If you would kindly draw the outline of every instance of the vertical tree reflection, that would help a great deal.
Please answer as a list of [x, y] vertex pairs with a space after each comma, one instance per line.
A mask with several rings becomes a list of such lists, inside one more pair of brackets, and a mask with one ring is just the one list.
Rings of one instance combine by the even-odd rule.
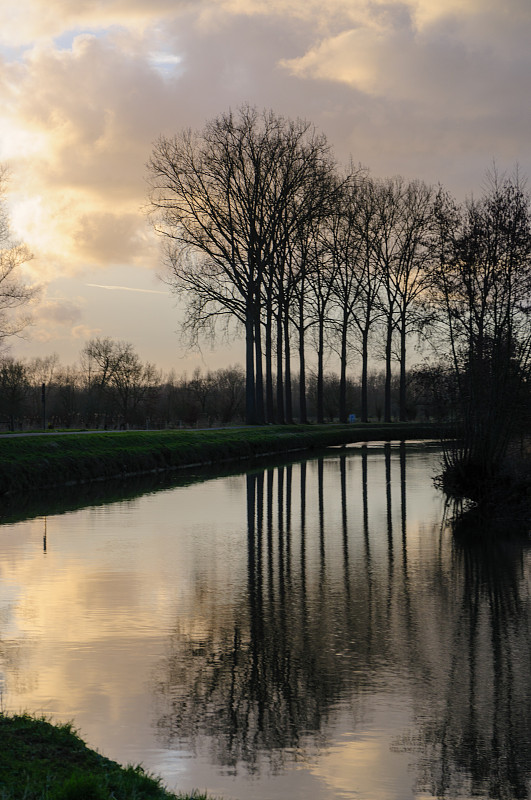
[[291, 537], [292, 533], [291, 529], [292, 519], [292, 466], [290, 465], [286, 467], [286, 559], [287, 571], [286, 576], [288, 592], [291, 592], [292, 588], [291, 583], [291, 564], [292, 560], [291, 543]]
[[401, 521], [402, 555], [402, 567], [403, 607], [408, 639], [411, 651], [416, 648], [412, 627], [413, 622], [412, 615], [412, 605], [410, 593], [408, 563], [407, 530], [407, 492], [406, 469], [406, 443], [402, 441], [399, 446], [400, 478], [400, 499]]
[[524, 555], [520, 546], [485, 542], [479, 545], [455, 545], [453, 567], [459, 576], [449, 629], [450, 667], [442, 685], [426, 687], [428, 695], [440, 705], [440, 713], [422, 726], [418, 742], [424, 757], [423, 785], [438, 796], [451, 796], [465, 790], [472, 795], [512, 800], [529, 797], [531, 766], [531, 719], [530, 715], [531, 679], [529, 668], [531, 661], [530, 609], [528, 587], [525, 580]]
[[373, 609], [373, 571], [369, 533], [368, 485], [368, 449], [367, 445], [363, 445], [361, 449], [362, 471], [362, 496], [363, 518], [364, 563], [366, 578], [366, 591], [367, 613], [366, 640], [368, 656], [372, 655], [372, 635], [374, 614]]
[[306, 610], [306, 476], [307, 478], [306, 462], [302, 462], [300, 466], [300, 570], [301, 592], [301, 606], [303, 613], [303, 626], [307, 618]]
[[[413, 751], [421, 763], [420, 786], [440, 798], [465, 792], [503, 798], [525, 798], [530, 774], [531, 721], [527, 712], [531, 695], [529, 601], [523, 552], [507, 548], [466, 548], [453, 545], [449, 531], [442, 541], [434, 524], [419, 531], [409, 528], [408, 483], [408, 448], [388, 446], [378, 454], [364, 446], [357, 451], [246, 475], [246, 556], [244, 572], [235, 582], [230, 603], [221, 605], [212, 587], [197, 586], [196, 619], [180, 619], [170, 642], [169, 655], [161, 666], [157, 692], [160, 704], [159, 731], [165, 742], [210, 749], [212, 760], [228, 769], [256, 771], [265, 758], [275, 770], [307, 748], [324, 744], [339, 712], [349, 711], [354, 729], [361, 724], [365, 699], [398, 674], [401, 692], [407, 678], [418, 726], [395, 746]], [[392, 492], [392, 478], [399, 475], [401, 490]], [[401, 531], [401, 552], [394, 540], [393, 530]]]
[[320, 563], [320, 592], [321, 602], [324, 602], [324, 594], [326, 573], [325, 544], [324, 511], [324, 459], [320, 457], [317, 461], [318, 471], [318, 502], [319, 524], [319, 541]]
[[348, 529], [347, 500], [347, 461], [345, 453], [342, 453], [340, 457], [340, 472], [341, 494], [342, 539], [343, 551], [344, 573], [345, 602], [348, 614], [350, 605], [350, 579], [349, 556]]
[[393, 586], [394, 552], [393, 537], [392, 493], [391, 468], [391, 443], [386, 443], [384, 447], [385, 461], [386, 502], [387, 516], [387, 533], [388, 555], [388, 599], [387, 603], [388, 613], [391, 614], [391, 609]]

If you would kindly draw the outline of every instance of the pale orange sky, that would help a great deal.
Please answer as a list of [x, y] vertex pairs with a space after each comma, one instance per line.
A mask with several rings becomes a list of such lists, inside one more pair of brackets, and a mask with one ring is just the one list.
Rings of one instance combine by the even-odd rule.
[[240, 360], [241, 345], [188, 356], [177, 335], [179, 312], [157, 275], [162, 270], [159, 248], [142, 211], [146, 201], [145, 165], [157, 135], [202, 126], [207, 119], [246, 102], [289, 116], [307, 118], [328, 136], [341, 162], [353, 157], [379, 175], [401, 175], [444, 184], [459, 196], [480, 191], [484, 174], [495, 159], [501, 169], [511, 169], [517, 161], [525, 175], [531, 174], [529, 78], [531, 74], [531, 5], [528, 0], [386, 0], [59, 0], [5, 0], [0, 9], [0, 161], [11, 166], [9, 196], [14, 234], [34, 251], [28, 276], [43, 287], [28, 340], [12, 344], [15, 356], [58, 354], [63, 362], [73, 363], [88, 336], [99, 335], [132, 341], [142, 358], [178, 372], [203, 364], [214, 367]]

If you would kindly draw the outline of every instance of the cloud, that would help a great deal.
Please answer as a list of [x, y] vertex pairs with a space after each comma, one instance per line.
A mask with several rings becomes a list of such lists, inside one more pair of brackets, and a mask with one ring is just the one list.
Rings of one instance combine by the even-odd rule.
[[72, 29], [106, 29], [113, 26], [123, 27], [141, 32], [156, 20], [172, 17], [180, 10], [190, 5], [200, 5], [201, 0], [149, 0], [149, 4], [143, 0], [18, 0], [17, 4], [5, 3], [0, 7], [0, 40], [10, 45], [24, 45], [38, 40], [54, 38]]
[[57, 323], [63, 325], [72, 323], [79, 320], [83, 313], [81, 302], [65, 298], [54, 299], [56, 298], [51, 298], [44, 301], [40, 306], [35, 316], [40, 322], [53, 323]]
[[151, 232], [145, 221], [141, 219], [139, 213], [124, 212], [120, 215], [110, 212], [100, 212], [84, 213], [80, 210], [76, 227], [72, 234], [75, 249], [78, 256], [83, 258], [86, 263], [93, 262], [107, 265], [113, 263], [124, 263], [135, 264], [150, 256], [153, 243], [151, 239]]
[[32, 312], [32, 322], [29, 331], [32, 341], [43, 343], [70, 337], [72, 325], [79, 323], [84, 313], [83, 300], [79, 298], [54, 298], [46, 297]]
[[445, 0], [419, 0], [415, 2], [353, 3], [351, 19], [339, 30], [318, 37], [305, 52], [295, 57], [281, 59], [280, 65], [302, 84], [311, 84], [321, 97], [330, 89], [344, 87], [337, 113], [330, 115], [329, 133], [344, 145], [346, 133], [354, 157], [361, 151], [363, 161], [378, 172], [395, 172], [446, 183], [461, 193], [479, 188], [482, 174], [494, 157], [509, 168], [518, 160], [526, 172], [531, 166], [525, 141], [531, 122], [531, 108], [525, 99], [528, 94], [528, 76], [531, 71], [531, 53], [524, 40], [531, 24], [531, 6], [521, 0], [512, 0], [504, 5], [476, 0], [464, 4]]
[[422, 104], [425, 113], [442, 117], [455, 116], [460, 119], [490, 112], [518, 96], [521, 101], [526, 79], [522, 59], [531, 68], [531, 56], [522, 48], [519, 61], [509, 56], [511, 43], [518, 39], [522, 24], [531, 21], [530, 11], [522, 7], [519, 14], [509, 17], [505, 6], [483, 6], [473, 14], [474, 3], [458, 5], [421, 2], [417, 4], [393, 3], [383, 6], [376, 3], [365, 16], [360, 15], [356, 24], [335, 35], [323, 38], [300, 57], [282, 60], [282, 65], [298, 78], [317, 79], [343, 83], [366, 95], [387, 99], [390, 103], [411, 102]]
[[[13, 161], [13, 227], [38, 256], [34, 268], [48, 277], [82, 271], [88, 266], [134, 262], [154, 269], [159, 258], [157, 244], [140, 210], [146, 196], [145, 165], [156, 136], [189, 126], [200, 127], [207, 118], [247, 101], [293, 116], [308, 117], [330, 136], [343, 160], [351, 155], [377, 170], [401, 171], [399, 161], [413, 142], [422, 160], [407, 154], [406, 172], [431, 154], [434, 174], [436, 158], [467, 149], [474, 140], [482, 158], [514, 156], [528, 126], [530, 112], [521, 107], [531, 63], [522, 35], [531, 12], [522, 0], [499, 6], [491, 0], [473, 0], [463, 5], [454, 0], [374, 1], [331, 0], [325, 6], [316, 0], [204, 0], [200, 2], [88, 2], [21, 0], [20, 6], [42, 30], [22, 56], [0, 65], [0, 96], [3, 108], [3, 158]], [[64, 35], [59, 44], [44, 35]]]
[[30, 276], [40, 282], [73, 275], [84, 286], [89, 278], [102, 285], [119, 285], [104, 275], [108, 269], [132, 266], [154, 271], [160, 267], [159, 245], [142, 211], [147, 199], [146, 163], [158, 134], [171, 134], [186, 127], [201, 128], [205, 121], [245, 102], [289, 116], [307, 118], [329, 137], [340, 160], [358, 160], [380, 175], [396, 174], [444, 183], [461, 195], [480, 187], [484, 171], [495, 157], [502, 169], [519, 160], [524, 173], [531, 170], [528, 142], [531, 125], [531, 107], [527, 101], [531, 58], [527, 38], [531, 23], [530, 0], [396, 0], [212, 0], [20, 0], [0, 5], [0, 103], [0, 159], [11, 166], [10, 201], [14, 234], [34, 251]]
[[71, 334], [74, 339], [83, 339], [83, 340], [92, 338], [102, 333], [101, 328], [92, 328], [88, 326], [84, 325], [77, 325], [71, 329]]
[[154, 239], [141, 211], [146, 191], [144, 166], [164, 115], [164, 109], [171, 106], [164, 80], [151, 65], [147, 53], [124, 57], [114, 41], [81, 35], [73, 43], [72, 50], [60, 51], [50, 46], [35, 48], [23, 61], [3, 68], [9, 88], [6, 99], [14, 111], [3, 122], [8, 131], [27, 131], [24, 147], [14, 133], [5, 140], [3, 156], [12, 163], [11, 197], [13, 226], [16, 232], [45, 263], [44, 270], [48, 278], [65, 271], [74, 272], [87, 263], [109, 264], [143, 260], [153, 265], [156, 255]]

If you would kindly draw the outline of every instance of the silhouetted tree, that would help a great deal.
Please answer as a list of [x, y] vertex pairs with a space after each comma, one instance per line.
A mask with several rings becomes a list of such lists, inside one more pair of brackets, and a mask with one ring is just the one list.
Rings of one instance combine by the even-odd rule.
[[10, 232], [8, 212], [5, 197], [7, 181], [7, 169], [0, 166], [0, 344], [4, 343], [6, 339], [19, 333], [30, 323], [29, 315], [18, 315], [15, 311], [28, 304], [37, 294], [37, 287], [27, 283], [21, 274], [21, 267], [33, 257], [25, 245], [13, 241]]
[[463, 424], [462, 448], [451, 453], [453, 471], [474, 486], [476, 492], [488, 491], [501, 468], [510, 442], [520, 424], [525, 403], [531, 363], [531, 218], [530, 197], [517, 173], [510, 177], [494, 174], [489, 175], [484, 195], [479, 199], [469, 199], [461, 208], [447, 195], [439, 195], [437, 207], [439, 262], [435, 300], [439, 310], [457, 383], [458, 412]]
[[98, 337], [89, 341], [85, 346], [82, 352], [89, 389], [95, 393], [99, 413], [103, 413], [104, 419], [116, 409], [120, 417], [120, 425], [127, 426], [131, 420], [131, 415], [149, 398], [154, 403], [154, 395], [160, 382], [160, 375], [152, 364], [143, 364], [131, 343]]
[[24, 414], [25, 406], [30, 387], [28, 379], [26, 367], [23, 362], [15, 360], [12, 358], [4, 358], [0, 363], [0, 414], [8, 420], [9, 428], [12, 432], [15, 428], [15, 422], [17, 419], [21, 420]]

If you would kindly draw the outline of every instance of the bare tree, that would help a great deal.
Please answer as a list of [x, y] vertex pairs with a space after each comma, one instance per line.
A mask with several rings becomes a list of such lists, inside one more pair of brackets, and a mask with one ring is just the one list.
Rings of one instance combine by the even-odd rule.
[[37, 295], [38, 289], [26, 283], [20, 273], [24, 264], [31, 260], [32, 256], [28, 248], [24, 245], [13, 241], [11, 237], [7, 204], [5, 199], [7, 180], [7, 172], [5, 168], [0, 167], [0, 344], [4, 343], [7, 338], [21, 333], [30, 322], [30, 316], [17, 313], [19, 309], [27, 305]]
[[428, 293], [434, 278], [434, 272], [432, 244], [433, 215], [435, 195], [433, 188], [420, 181], [413, 181], [403, 186], [398, 236], [400, 246], [397, 260], [390, 276], [396, 288], [397, 316], [397, 330], [399, 338], [399, 361], [400, 369], [399, 392], [399, 416], [401, 421], [407, 420], [406, 396], [407, 383], [406, 378], [407, 339], [409, 334], [421, 331], [427, 320], [427, 303]]
[[399, 271], [400, 255], [400, 241], [398, 233], [401, 213], [400, 204], [403, 182], [400, 178], [374, 181], [374, 207], [375, 211], [371, 236], [372, 257], [377, 271], [381, 275], [379, 301], [385, 327], [384, 344], [385, 374], [384, 421], [389, 423], [392, 417], [391, 400], [392, 369], [393, 361], [393, 338], [397, 325], [398, 295], [398, 281], [396, 277]]
[[58, 366], [57, 370], [54, 374], [53, 387], [54, 385], [54, 401], [52, 407], [52, 412], [57, 419], [66, 427], [70, 427], [75, 424], [79, 424], [82, 416], [83, 383], [83, 375], [77, 368], [70, 366], [62, 367]]
[[327, 331], [330, 326], [330, 318], [332, 311], [332, 304], [333, 292], [338, 266], [327, 249], [323, 237], [320, 236], [314, 245], [313, 260], [313, 268], [308, 272], [307, 279], [308, 286], [307, 299], [308, 303], [307, 312], [312, 316], [314, 338], [317, 358], [316, 387], [317, 423], [324, 423], [324, 373]]
[[103, 425], [107, 425], [107, 418], [116, 408], [120, 417], [120, 424], [125, 427], [129, 424], [131, 416], [148, 397], [156, 392], [156, 387], [160, 382], [160, 375], [152, 364], [143, 364], [131, 343], [113, 340], [108, 337], [91, 339], [82, 350], [82, 358], [88, 386], [95, 394], [97, 413], [103, 416]]
[[24, 411], [24, 406], [27, 399], [30, 388], [26, 367], [23, 362], [10, 358], [4, 358], [0, 363], [0, 414], [6, 418], [12, 432], [15, 428], [15, 421], [22, 418]]
[[374, 256], [375, 250], [374, 241], [378, 236], [378, 221], [374, 182], [369, 176], [365, 176], [363, 181], [356, 188], [357, 205], [351, 222], [357, 227], [357, 233], [361, 246], [359, 253], [359, 288], [358, 303], [352, 318], [353, 323], [358, 331], [361, 360], [361, 422], [368, 422], [369, 394], [369, 346], [371, 333], [382, 315], [382, 309], [379, 301], [382, 282], [382, 273], [378, 260]]
[[372, 257], [381, 276], [380, 303], [385, 325], [385, 360], [386, 378], [384, 412], [384, 421], [391, 422], [391, 394], [393, 359], [393, 344], [396, 332], [399, 337], [398, 359], [400, 367], [399, 413], [401, 421], [406, 419], [406, 375], [407, 335], [422, 327], [423, 319], [422, 309], [433, 275], [432, 263], [431, 232], [433, 221], [433, 205], [435, 194], [432, 188], [419, 181], [406, 182], [400, 176], [375, 183], [375, 206], [374, 225], [371, 237]]
[[[336, 328], [339, 341], [340, 374], [339, 391], [339, 422], [347, 422], [347, 367], [352, 350], [352, 329], [357, 334], [367, 329], [366, 340], [372, 320], [372, 289], [371, 272], [367, 270], [367, 239], [364, 221], [368, 208], [366, 202], [370, 196], [366, 190], [368, 177], [359, 170], [352, 170], [343, 184], [334, 208], [327, 221], [326, 228], [326, 245], [335, 266], [333, 271], [332, 298], [335, 313], [332, 319], [332, 326]], [[364, 347], [365, 359], [362, 369], [366, 383], [368, 348]], [[362, 418], [366, 421], [366, 411]]]
[[436, 208], [439, 231], [439, 261], [435, 297], [456, 377], [459, 413], [464, 429], [462, 447], [451, 454], [455, 473], [477, 481], [475, 489], [490, 487], [502, 467], [509, 443], [522, 420], [531, 366], [531, 208], [530, 196], [517, 172], [509, 177], [493, 173], [488, 176], [484, 194], [479, 200], [471, 199], [459, 208], [448, 195], [440, 194]]
[[290, 320], [297, 334], [298, 342], [299, 386], [299, 419], [302, 424], [307, 423], [307, 392], [306, 357], [307, 335], [315, 323], [315, 316], [311, 311], [311, 303], [313, 292], [311, 275], [321, 267], [322, 244], [320, 231], [330, 206], [323, 201], [319, 206], [319, 212], [307, 217], [301, 216], [298, 220], [293, 236], [288, 243], [288, 252], [290, 283]]

